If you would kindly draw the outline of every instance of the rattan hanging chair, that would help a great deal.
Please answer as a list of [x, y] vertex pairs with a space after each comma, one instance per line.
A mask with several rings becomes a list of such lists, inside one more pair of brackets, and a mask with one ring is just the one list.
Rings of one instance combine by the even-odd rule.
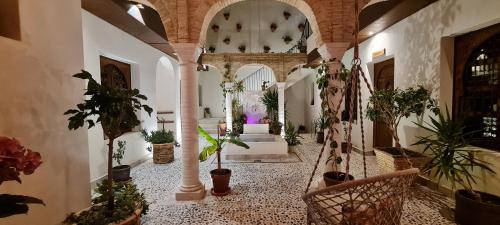
[[[364, 135], [363, 119], [360, 119], [361, 136], [364, 168], [364, 179], [349, 181], [308, 193], [322, 156], [325, 149], [326, 143], [324, 143], [317, 160], [306, 189], [305, 193], [302, 197], [307, 206], [307, 223], [318, 225], [328, 224], [335, 225], [399, 225], [404, 204], [409, 194], [411, 185], [419, 173], [419, 169], [413, 168], [412, 164], [405, 153], [403, 152], [411, 169], [400, 171], [393, 173], [367, 178]], [[345, 85], [352, 88], [349, 99], [353, 99], [357, 95], [359, 110], [359, 117], [363, 118], [362, 98], [361, 91], [356, 91], [361, 89], [361, 79], [363, 79], [371, 95], [373, 91], [361, 67], [361, 61], [359, 58], [359, 45], [358, 41], [359, 27], [358, 17], [356, 17], [355, 26], [354, 58], [350, 77], [347, 80]], [[352, 148], [352, 130], [354, 105], [354, 101], [350, 101], [349, 116], [349, 125], [347, 135], [346, 177], [348, 177], [350, 171], [349, 167]], [[340, 101], [334, 110], [328, 102], [329, 111], [336, 115], [339, 110], [346, 93], [346, 87], [342, 90]], [[328, 132], [327, 139], [332, 138], [336, 135], [339, 135], [337, 129], [331, 127]], [[354, 1], [355, 16], [359, 14], [358, 4], [358, 0]]]

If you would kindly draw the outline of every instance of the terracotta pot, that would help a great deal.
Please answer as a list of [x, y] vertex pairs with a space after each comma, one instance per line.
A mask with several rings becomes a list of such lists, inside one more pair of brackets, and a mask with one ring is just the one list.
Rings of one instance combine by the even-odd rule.
[[[346, 182], [346, 173], [334, 171], [329, 171], [331, 172], [326, 172], [323, 174], [323, 178], [327, 187], [330, 186], [340, 184]], [[349, 175], [348, 181], [354, 180], [354, 177], [351, 175]]]
[[500, 224], [500, 197], [486, 193], [476, 191], [476, 193], [480, 195], [481, 201], [475, 200], [471, 193], [470, 193], [465, 190], [458, 190], [455, 194], [456, 205], [455, 214], [455, 220], [457, 224], [464, 225], [493, 225]]
[[131, 179], [130, 174], [131, 167], [128, 165], [119, 165], [121, 166], [116, 166], [112, 168], [113, 178], [114, 181], [122, 182], [123, 181], [127, 181]]
[[317, 132], [316, 138], [316, 142], [320, 144], [323, 144], [324, 142], [325, 137], [324, 136], [324, 132]]
[[290, 152], [296, 152], [297, 148], [297, 145], [292, 145], [294, 146], [290, 145], [288, 147], [288, 152], [292, 153]]
[[212, 179], [213, 183], [213, 187], [211, 191], [213, 195], [220, 196], [224, 196], [230, 193], [230, 188], [229, 186], [231, 174], [231, 170], [227, 169], [223, 169], [219, 170], [215, 169], [210, 172]]

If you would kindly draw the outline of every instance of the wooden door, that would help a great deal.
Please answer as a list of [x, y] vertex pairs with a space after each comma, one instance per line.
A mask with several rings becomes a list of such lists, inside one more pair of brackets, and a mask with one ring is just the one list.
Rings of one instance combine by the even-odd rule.
[[[374, 85], [376, 90], [380, 90], [385, 89], [394, 90], [394, 59], [390, 59], [379, 63], [374, 64], [374, 78], [375, 80]], [[380, 121], [376, 121], [373, 128], [374, 138], [374, 142], [373, 147], [393, 147], [393, 140], [391, 131], [387, 125]]]

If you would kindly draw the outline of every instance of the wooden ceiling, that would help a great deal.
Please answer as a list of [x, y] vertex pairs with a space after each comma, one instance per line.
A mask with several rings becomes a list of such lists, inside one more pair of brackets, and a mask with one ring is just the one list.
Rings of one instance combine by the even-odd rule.
[[144, 42], [164, 53], [176, 59], [175, 51], [169, 43], [159, 15], [155, 10], [145, 5], [143, 7], [140, 11], [146, 25], [143, 24], [127, 13], [127, 10], [132, 6], [138, 4], [134, 2], [125, 0], [82, 0], [82, 8], [89, 12], [113, 25]]

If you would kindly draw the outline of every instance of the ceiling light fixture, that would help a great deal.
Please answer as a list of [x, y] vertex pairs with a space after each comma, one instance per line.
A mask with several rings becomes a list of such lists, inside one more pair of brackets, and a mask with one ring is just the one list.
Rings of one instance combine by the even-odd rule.
[[370, 36], [374, 34], [374, 32], [373, 31], [369, 31], [368, 34]]

